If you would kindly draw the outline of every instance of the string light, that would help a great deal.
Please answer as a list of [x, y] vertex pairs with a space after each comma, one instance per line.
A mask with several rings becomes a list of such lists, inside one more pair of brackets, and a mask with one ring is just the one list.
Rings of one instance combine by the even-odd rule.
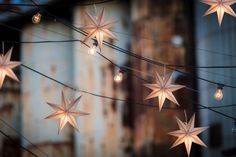
[[95, 40], [94, 39], [93, 45], [89, 48], [88, 52], [90, 55], [94, 55], [96, 53], [96, 49], [98, 45], [97, 41]]
[[43, 16], [39, 13], [38, 13], [34, 15], [33, 14], [32, 21], [35, 25], [36, 24], [40, 23], [41, 19], [41, 16]]
[[114, 80], [117, 84], [118, 83], [122, 82], [124, 73], [122, 70], [120, 70], [115, 74], [114, 79]]
[[221, 85], [219, 85], [216, 90], [214, 96], [215, 100], [220, 101], [223, 99], [223, 86]]
[[89, 49], [88, 52], [90, 55], [94, 55], [96, 52], [96, 46], [92, 45]]

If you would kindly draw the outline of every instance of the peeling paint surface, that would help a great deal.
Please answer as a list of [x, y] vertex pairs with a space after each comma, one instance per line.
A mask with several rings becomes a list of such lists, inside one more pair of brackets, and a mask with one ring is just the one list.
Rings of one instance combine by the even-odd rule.
[[[44, 118], [54, 111], [45, 102], [53, 102], [60, 103], [61, 91], [64, 90], [66, 94], [71, 95], [70, 91], [50, 80], [25, 68], [22, 68], [22, 132], [29, 140], [35, 144], [39, 145], [42, 143], [72, 142], [72, 129], [69, 127], [67, 125], [59, 135], [57, 134], [58, 130], [58, 120], [44, 119]], [[68, 84], [72, 84], [73, 80], [71, 79], [73, 75], [72, 65], [72, 55], [73, 55], [71, 43], [61, 43], [57, 45], [48, 43], [50, 44], [33, 44], [35, 45], [28, 44], [22, 46], [22, 62], [26, 65], [62, 82]], [[24, 33], [22, 36], [22, 40], [28, 41], [47, 40], [61, 40], [66, 39], [66, 37], [55, 33], [51, 31], [62, 32], [70, 36], [70, 30], [66, 29], [61, 25], [56, 23], [43, 23], [38, 27], [31, 25], [29, 25], [24, 28]], [[55, 154], [53, 155], [64, 157], [66, 153], [62, 153]], [[30, 146], [30, 144], [23, 140], [23, 146]], [[62, 144], [61, 148], [67, 152], [72, 148], [63, 148]], [[44, 149], [48, 149], [47, 147]], [[50, 152], [47, 153], [51, 154]]]
[[[81, 118], [78, 120], [81, 133], [75, 135], [76, 145], [78, 149], [76, 149], [76, 157], [118, 157], [123, 156], [123, 151], [121, 146], [123, 135], [124, 137], [122, 122], [122, 117], [123, 103], [100, 98], [85, 94], [83, 96], [81, 103], [80, 108], [87, 112], [91, 113], [91, 115], [87, 117]], [[87, 53], [88, 48], [79, 43], [74, 43], [74, 57], [76, 61], [74, 64], [75, 68], [74, 81], [79, 88], [95, 93], [112, 97], [125, 98], [126, 94], [122, 89], [115, 88], [113, 79], [114, 73], [120, 69], [112, 68], [109, 62], [97, 55], [92, 56]], [[123, 32], [130, 32], [130, 27], [129, 14], [125, 5], [114, 3], [108, 3], [106, 4], [96, 6], [97, 11], [100, 12], [104, 6], [105, 10], [105, 18], [112, 20], [118, 20], [113, 29]], [[121, 66], [127, 62], [128, 57], [103, 46], [101, 53]], [[80, 23], [88, 23], [88, 21], [84, 14], [85, 10], [94, 15], [94, 6], [89, 6], [87, 7], [79, 7], [75, 9], [74, 16], [74, 24], [76, 25]], [[125, 38], [120, 34], [113, 33], [118, 37], [118, 41], [115, 41], [115, 44], [126, 49], [130, 42], [130, 37]], [[78, 39], [85, 38], [78, 33], [74, 32], [74, 37]], [[111, 106], [115, 103], [116, 110]], [[129, 23], [126, 25], [123, 23]], [[122, 85], [116, 85], [119, 87]]]

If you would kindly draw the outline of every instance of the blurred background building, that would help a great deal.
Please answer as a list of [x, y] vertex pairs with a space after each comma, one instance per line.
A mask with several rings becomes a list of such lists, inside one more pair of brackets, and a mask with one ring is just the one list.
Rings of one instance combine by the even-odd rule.
[[[128, 1], [114, 0], [104, 2], [93, 0], [44, 0], [36, 1], [41, 7], [30, 6], [18, 4], [33, 4], [28, 0], [0, 0], [0, 41], [5, 41], [2, 51], [14, 46], [12, 60], [19, 60], [26, 65], [47, 75], [71, 86], [94, 93], [128, 100], [127, 103], [92, 96], [87, 94], [77, 93], [23, 67], [14, 69], [22, 82], [18, 83], [7, 78], [0, 92], [0, 131], [9, 135], [11, 139], [0, 135], [0, 156], [9, 157], [32, 157], [30, 153], [20, 148], [17, 143], [21, 144], [39, 156], [62, 157], [150, 157], [158, 156], [167, 157], [187, 156], [184, 145], [169, 149], [175, 139], [166, 134], [178, 128], [175, 119], [176, 115], [184, 120], [183, 110], [173, 110], [163, 109], [161, 113], [157, 108], [138, 105], [134, 102], [147, 103], [156, 106], [159, 99], [153, 99], [149, 101], [143, 101], [150, 91], [143, 86], [144, 82], [130, 74], [125, 74], [124, 79], [120, 84], [114, 83], [113, 78], [118, 69], [98, 55], [89, 55], [88, 48], [77, 42], [47, 43], [17, 43], [17, 41], [66, 40], [82, 39], [84, 36], [63, 25], [52, 16], [48, 15], [44, 8], [63, 20], [77, 27], [89, 22], [84, 12], [87, 11], [94, 15], [98, 13], [105, 7], [105, 18], [118, 21], [111, 30], [117, 37], [117, 41], [107, 39], [105, 40], [144, 57], [170, 64], [195, 66], [226, 65], [234, 65], [235, 59], [236, 24], [235, 18], [225, 15], [221, 29], [218, 25], [216, 15], [202, 16], [208, 7], [198, 1], [178, 0], [133, 0]], [[209, 148], [203, 148], [193, 143], [191, 157], [221, 156], [236, 156], [236, 135], [231, 132], [235, 122], [205, 109], [199, 110], [198, 103], [208, 106], [217, 106], [235, 104], [234, 89], [224, 88], [224, 99], [219, 102], [214, 99], [214, 92], [218, 86], [175, 72], [174, 77], [175, 82], [199, 90], [199, 94], [186, 89], [182, 89], [174, 93], [182, 109], [186, 109], [189, 118], [195, 111], [197, 115], [197, 126], [211, 126], [208, 130], [200, 135]], [[59, 135], [57, 134], [58, 126], [57, 120], [43, 119], [54, 111], [45, 102], [55, 102], [60, 103], [60, 96], [62, 89], [70, 99], [83, 95], [78, 107], [81, 111], [90, 112], [89, 116], [77, 118], [80, 132], [74, 131], [68, 124]], [[164, 66], [155, 66], [129, 56], [104, 46], [101, 53], [119, 65], [136, 69], [135, 74], [152, 81], [156, 70], [163, 75], [164, 71]], [[211, 80], [235, 86], [236, 71], [232, 69], [203, 69], [181, 68], [180, 70]], [[236, 117], [236, 107], [217, 108], [216, 110]], [[42, 21], [38, 24], [32, 24], [31, 17], [38, 12], [42, 12]], [[165, 107], [176, 107], [169, 101], [165, 101]], [[167, 73], [173, 72], [166, 68]], [[94, 44], [90, 40], [89, 45]]]

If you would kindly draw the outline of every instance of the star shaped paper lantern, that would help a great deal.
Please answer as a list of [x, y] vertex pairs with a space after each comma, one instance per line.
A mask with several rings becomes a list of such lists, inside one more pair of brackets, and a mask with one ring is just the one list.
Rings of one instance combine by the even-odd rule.
[[172, 74], [168, 75], [163, 78], [158, 74], [160, 73], [156, 73], [156, 83], [154, 84], [144, 84], [146, 87], [151, 89], [152, 91], [145, 99], [145, 100], [150, 99], [156, 97], [158, 97], [159, 101], [159, 110], [160, 112], [162, 108], [164, 103], [165, 99], [168, 99], [174, 103], [178, 105], [180, 105], [179, 104], [174, 96], [172, 92], [173, 92], [182, 88], [186, 86], [181, 85], [177, 85], [171, 84], [172, 76]]
[[193, 142], [202, 146], [207, 147], [197, 135], [206, 130], [209, 127], [198, 127], [194, 128], [195, 122], [195, 113], [187, 124], [187, 122], [185, 123], [180, 120], [181, 119], [176, 118], [177, 120], [178, 125], [180, 130], [174, 131], [167, 134], [177, 137], [179, 137], [178, 138], [172, 146], [171, 148], [175, 147], [183, 143], [184, 143], [187, 151], [188, 156], [190, 155], [191, 147]]
[[7, 76], [13, 79], [14, 80], [19, 81], [17, 77], [13, 71], [12, 69], [20, 65], [22, 63], [14, 61], [10, 61], [11, 56], [13, 48], [10, 48], [6, 54], [0, 55], [0, 88], [2, 88], [3, 83], [6, 76]]
[[85, 42], [90, 39], [94, 37], [96, 37], [100, 50], [102, 49], [103, 41], [104, 36], [106, 36], [112, 39], [116, 39], [116, 38], [109, 30], [113, 25], [116, 22], [108, 22], [110, 21], [105, 22], [104, 19], [104, 7], [100, 15], [95, 17], [90, 14], [87, 11], [86, 13], [89, 18], [92, 24], [82, 27], [79, 28], [85, 31], [89, 33], [88, 34], [83, 41]]
[[236, 3], [236, 0], [203, 0], [200, 2], [207, 4], [211, 6], [206, 12], [204, 15], [205, 16], [211, 14], [215, 12], [217, 12], [219, 26], [220, 24], [220, 27], [223, 19], [224, 13], [227, 13], [232, 16], [236, 17], [236, 15], [232, 8], [229, 6], [232, 5], [235, 3]]
[[58, 134], [61, 131], [67, 122], [71, 125], [78, 131], [78, 126], [75, 117], [80, 116], [88, 115], [88, 113], [83, 112], [76, 109], [77, 104], [81, 98], [81, 96], [74, 100], [70, 102], [66, 101], [63, 91], [62, 90], [61, 101], [62, 101], [61, 104], [57, 104], [49, 103], [47, 101], [47, 104], [51, 106], [55, 111], [55, 112], [47, 117], [45, 118], [49, 118], [51, 119], [55, 118], [56, 119], [60, 119], [59, 126]]

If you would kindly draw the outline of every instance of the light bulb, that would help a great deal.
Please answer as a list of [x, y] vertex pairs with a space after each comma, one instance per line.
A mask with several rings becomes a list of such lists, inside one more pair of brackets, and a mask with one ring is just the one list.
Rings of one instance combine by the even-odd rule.
[[222, 92], [223, 88], [222, 87], [218, 87], [216, 90], [216, 91], [214, 95], [215, 100], [220, 101], [222, 100], [223, 96], [223, 90]]
[[41, 15], [42, 16], [40, 13], [36, 13], [38, 14], [33, 15], [32, 20], [32, 22], [36, 24], [40, 23], [41, 19]]
[[118, 83], [120, 83], [123, 79], [123, 72], [121, 70], [117, 73], [116, 74], [114, 77], [114, 81]]
[[96, 45], [93, 44], [89, 49], [88, 52], [89, 54], [94, 55], [96, 52]]

